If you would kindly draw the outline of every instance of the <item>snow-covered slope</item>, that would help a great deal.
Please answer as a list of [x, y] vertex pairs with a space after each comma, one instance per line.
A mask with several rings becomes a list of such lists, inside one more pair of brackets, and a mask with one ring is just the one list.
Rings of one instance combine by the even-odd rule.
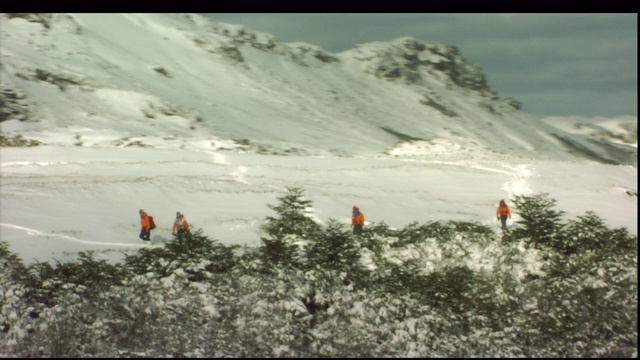
[[[517, 110], [522, 106], [516, 99], [501, 99], [490, 86], [481, 68], [467, 62], [454, 46], [407, 38], [368, 44], [334, 55], [312, 44], [282, 43], [269, 34], [255, 32], [239, 26], [212, 22], [202, 16], [189, 14], [7, 14], [1, 17], [2, 90], [6, 107], [13, 109], [1, 128], [7, 135], [18, 133], [50, 144], [56, 142], [68, 145], [183, 147], [198, 139], [207, 149], [232, 148], [272, 153], [341, 154], [385, 153], [401, 156], [408, 145], [424, 155], [500, 156], [573, 159], [586, 157], [602, 162], [636, 164], [636, 148], [627, 145], [637, 128], [634, 118], [623, 121], [623, 137], [605, 138], [570, 132]], [[31, 121], [10, 121], [17, 118]]]
[[[455, 47], [409, 38], [362, 45], [339, 54], [330, 54], [311, 44], [278, 42], [273, 36], [187, 14], [0, 14], [0, 127], [4, 138], [19, 136], [46, 144], [33, 147], [0, 147], [0, 237], [27, 261], [41, 260], [80, 250], [104, 250], [105, 257], [142, 246], [159, 246], [169, 238], [174, 212], [181, 211], [195, 228], [224, 243], [259, 244], [259, 225], [273, 213], [268, 207], [289, 187], [303, 187], [319, 223], [334, 217], [349, 225], [351, 205], [359, 205], [368, 224], [383, 221], [398, 229], [414, 221], [450, 220], [475, 221], [498, 226], [493, 214], [500, 198], [548, 192], [570, 219], [592, 209], [612, 226], [624, 226], [637, 234], [637, 117], [608, 119], [556, 118], [538, 119], [519, 110], [521, 105], [516, 99], [500, 99], [479, 67], [467, 63]], [[148, 211], [158, 223], [150, 245], [138, 239], [140, 207]]]

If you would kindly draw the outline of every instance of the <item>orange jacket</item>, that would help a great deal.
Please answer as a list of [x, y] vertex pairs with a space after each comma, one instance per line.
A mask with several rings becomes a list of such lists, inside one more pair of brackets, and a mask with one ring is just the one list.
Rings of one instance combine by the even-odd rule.
[[363, 212], [358, 212], [358, 214], [356, 215], [352, 215], [352, 221], [351, 226], [358, 225], [364, 225], [364, 217], [362, 213]]
[[511, 214], [509, 208], [506, 204], [501, 203], [498, 207], [496, 211], [496, 217], [503, 215], [507, 216], [510, 218], [511, 218]]
[[176, 228], [180, 229], [181, 228], [185, 230], [185, 231], [189, 231], [189, 226], [187, 222], [184, 218], [180, 219], [176, 219], [174, 222], [172, 229], [172, 233], [175, 233]]
[[150, 228], [150, 222], [148, 216], [144, 211], [141, 215], [141, 225], [142, 229], [149, 230]]

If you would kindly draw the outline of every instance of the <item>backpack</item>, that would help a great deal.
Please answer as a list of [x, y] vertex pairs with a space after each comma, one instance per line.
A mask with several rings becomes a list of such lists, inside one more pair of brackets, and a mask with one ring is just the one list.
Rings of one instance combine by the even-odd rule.
[[154, 220], [152, 216], [148, 216], [150, 226], [150, 230], [156, 228], [156, 226], [154, 222]]

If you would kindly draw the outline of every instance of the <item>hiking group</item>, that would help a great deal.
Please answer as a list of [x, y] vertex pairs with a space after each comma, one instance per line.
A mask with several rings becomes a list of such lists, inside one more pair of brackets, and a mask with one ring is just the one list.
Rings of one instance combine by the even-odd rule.
[[[150, 241], [150, 231], [156, 228], [156, 226], [153, 217], [148, 215], [143, 209], [139, 210], [141, 225], [141, 231], [139, 237], [144, 241]], [[184, 215], [179, 212], [176, 213], [176, 218], [174, 221], [172, 229], [172, 234], [177, 236], [180, 240], [185, 233], [189, 233], [189, 225], [184, 217]]]
[[[351, 226], [353, 229], [353, 234], [358, 235], [362, 234], [364, 223], [364, 215], [360, 210], [358, 206], [352, 206], [352, 215]], [[501, 199], [496, 212], [496, 218], [501, 221], [502, 229], [507, 229], [506, 223], [507, 219], [511, 219], [511, 215], [509, 207], [506, 204], [504, 199]]]
[[[142, 208], [139, 212], [141, 220], [141, 231], [139, 237], [145, 241], [150, 241], [150, 231], [155, 228], [153, 217], [148, 215]], [[358, 206], [353, 206], [352, 209], [351, 225], [354, 235], [361, 235], [363, 231], [363, 227], [365, 222], [363, 213], [361, 212]], [[184, 234], [189, 232], [189, 226], [183, 214], [177, 212], [172, 228], [172, 234], [177, 236], [180, 240]], [[502, 229], [507, 229], [506, 223], [507, 219], [511, 219], [511, 215], [509, 207], [506, 204], [504, 199], [501, 199], [496, 212], [496, 219], [501, 221]]]

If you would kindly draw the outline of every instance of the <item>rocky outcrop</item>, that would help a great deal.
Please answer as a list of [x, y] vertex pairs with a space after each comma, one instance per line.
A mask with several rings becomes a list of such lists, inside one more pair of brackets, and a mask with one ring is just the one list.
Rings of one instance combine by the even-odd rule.
[[242, 26], [222, 23], [209, 23], [204, 26], [204, 32], [198, 33], [198, 35], [189, 35], [197, 46], [201, 47], [212, 53], [218, 53], [229, 59], [239, 62], [244, 62], [244, 57], [242, 54], [242, 47], [249, 47], [272, 54], [284, 56], [303, 66], [308, 66], [339, 62], [339, 58], [325, 51], [318, 46], [301, 42], [293, 43], [284, 43], [277, 40], [273, 35], [249, 30]]
[[22, 19], [34, 23], [41, 24], [45, 32], [53, 28], [53, 27], [63, 29], [63, 30], [73, 34], [78, 35], [82, 33], [82, 28], [71, 15], [65, 14], [39, 13], [7, 13], [6, 16], [8, 20], [15, 19]]
[[373, 74], [377, 77], [393, 81], [401, 80], [408, 84], [423, 84], [425, 79], [431, 76], [441, 75], [452, 83], [462, 88], [474, 91], [491, 98], [497, 98], [496, 92], [488, 84], [486, 76], [479, 66], [468, 62], [460, 53], [457, 47], [438, 43], [419, 40], [410, 37], [406, 37], [387, 42], [378, 42], [360, 45], [355, 49], [348, 51], [357, 59], [366, 63], [366, 72]]
[[338, 58], [322, 50], [320, 47], [304, 43], [297, 43], [293, 44], [287, 44], [284, 54], [285, 55], [300, 65], [305, 66], [316, 65], [320, 63], [334, 63], [339, 62]]
[[68, 72], [56, 72], [39, 68], [34, 69], [27, 69], [26, 72], [19, 72], [14, 75], [25, 80], [34, 81], [40, 81], [47, 82], [58, 87], [62, 91], [66, 90], [68, 86], [80, 86], [85, 90], [93, 90], [93, 86], [88, 82], [84, 76], [79, 75]]
[[45, 29], [50, 29], [53, 17], [53, 14], [49, 13], [7, 13], [7, 18], [9, 19], [20, 18], [30, 22], [41, 24]]

